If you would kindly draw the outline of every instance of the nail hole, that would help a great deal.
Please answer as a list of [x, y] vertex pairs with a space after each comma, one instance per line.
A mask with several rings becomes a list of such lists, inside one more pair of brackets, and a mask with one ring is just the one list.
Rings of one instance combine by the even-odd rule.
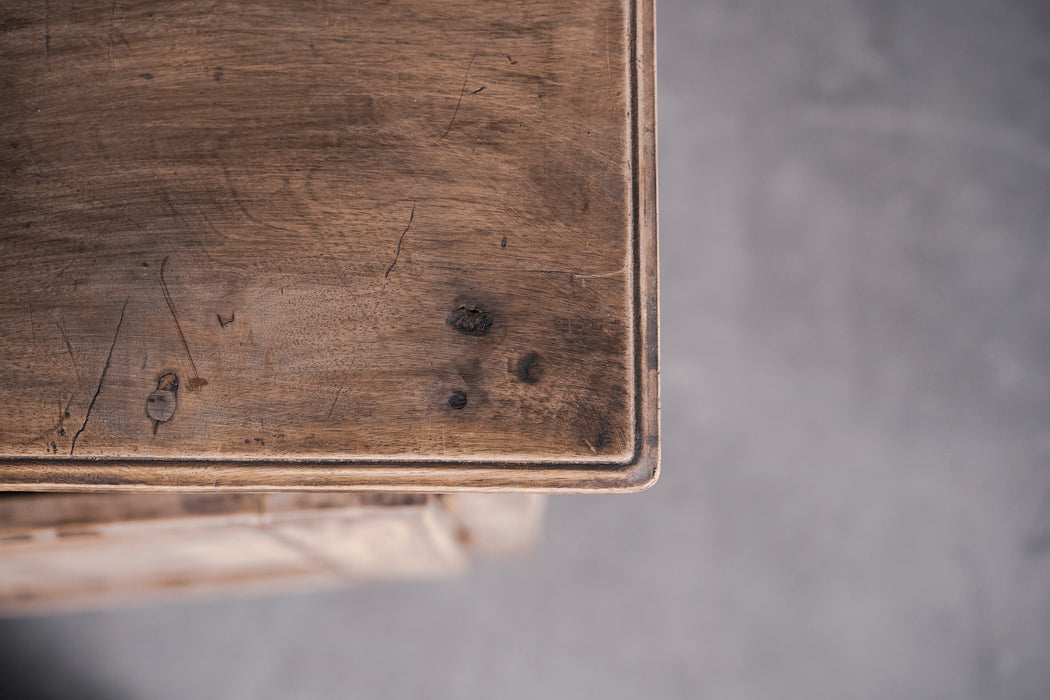
[[461, 410], [467, 405], [467, 397], [465, 393], [461, 391], [453, 391], [448, 398], [448, 404], [452, 409]]

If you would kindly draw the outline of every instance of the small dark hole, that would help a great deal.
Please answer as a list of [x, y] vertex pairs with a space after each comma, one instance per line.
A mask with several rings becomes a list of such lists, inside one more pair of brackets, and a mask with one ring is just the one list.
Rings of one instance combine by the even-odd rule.
[[516, 368], [517, 376], [523, 381], [527, 383], [535, 383], [539, 380], [541, 372], [539, 355], [535, 353], [529, 353], [518, 360]]
[[482, 309], [473, 304], [460, 306], [451, 312], [446, 319], [446, 324], [467, 335], [476, 336], [482, 336], [488, 333], [493, 324], [491, 317]]
[[450, 394], [448, 398], [448, 404], [452, 409], [461, 410], [467, 405], [467, 398], [466, 394], [460, 391], [455, 391]]

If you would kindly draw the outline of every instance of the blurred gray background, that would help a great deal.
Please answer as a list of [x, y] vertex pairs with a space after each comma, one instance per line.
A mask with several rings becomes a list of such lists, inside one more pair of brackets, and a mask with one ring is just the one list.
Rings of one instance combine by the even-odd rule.
[[1050, 2], [1015, 0], [660, 0], [659, 90], [665, 467], [660, 484], [642, 495], [552, 498], [543, 543], [530, 560], [486, 563], [459, 580], [377, 586], [342, 592], [0, 622], [0, 675], [8, 697], [199, 698], [997, 698], [1045, 700], [1050, 689]]

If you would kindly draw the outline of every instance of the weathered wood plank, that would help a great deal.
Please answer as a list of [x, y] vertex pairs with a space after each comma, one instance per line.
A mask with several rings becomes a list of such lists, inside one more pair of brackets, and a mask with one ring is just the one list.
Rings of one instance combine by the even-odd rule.
[[301, 3], [255, 0], [217, 6], [195, 2], [53, 2], [6, 2], [0, 10], [0, 394], [0, 487], [7, 489], [625, 489], [652, 482], [658, 458], [658, 372], [652, 3], [648, 2], [464, 1]]

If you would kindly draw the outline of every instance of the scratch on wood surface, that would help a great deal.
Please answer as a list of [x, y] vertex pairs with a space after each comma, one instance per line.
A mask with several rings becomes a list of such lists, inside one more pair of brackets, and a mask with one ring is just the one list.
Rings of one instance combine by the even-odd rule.
[[609, 42], [610, 32], [610, 24], [607, 16], [606, 18], [605, 23], [604, 41], [605, 43], [605, 54], [607, 70], [607, 77], [608, 75], [610, 85], [614, 84], [612, 79], [613, 73], [611, 58], [612, 53]]
[[454, 123], [461, 105], [472, 65], [478, 54], [474, 54], [469, 61], [454, 112], [447, 128], [438, 140], [442, 140], [450, 131]]
[[124, 302], [107, 357], [94, 393], [88, 405], [82, 425], [76, 432], [72, 438], [70, 450], [70, 457], [74, 454], [75, 447], [77, 440], [86, 428], [93, 408], [101, 392], [106, 375], [110, 366], [114, 351], [124, 319], [129, 298]]
[[117, 22], [116, 18], [117, 0], [113, 0], [111, 6], [108, 33], [109, 33], [109, 54], [112, 58], [112, 49], [118, 39], [127, 49], [131, 49], [130, 43], [120, 30], [116, 26]]
[[[180, 324], [164, 275], [165, 268], [168, 261], [167, 255], [162, 261], [160, 269], [160, 279], [162, 291], [165, 300], [175, 324], [177, 331], [190, 362], [195, 379], [200, 380], [199, 374], [191, 353], [189, 346]], [[190, 389], [189, 382], [186, 388]]]
[[115, 42], [115, 19], [117, 0], [113, 0], [111, 4], [109, 16], [108, 33], [109, 44], [108, 48], [111, 57], [113, 46]]
[[[209, 252], [197, 231], [197, 226], [193, 225], [176, 207], [164, 182], [155, 168], [150, 167], [150, 171], [157, 188], [157, 192], [175, 219], [179, 221], [187, 232], [192, 236], [201, 253], [210, 261], [214, 263], [218, 262]], [[199, 215], [216, 236], [221, 239], [222, 235], [207, 216], [197, 200], [187, 192], [184, 197], [196, 208]], [[149, 140], [153, 154], [154, 160], [160, 161], [160, 157], [154, 136], [150, 134]], [[175, 178], [174, 171], [169, 174]]]
[[28, 318], [30, 325], [31, 335], [35, 342], [36, 336], [36, 331], [31, 298], [27, 293], [26, 300], [28, 311]]
[[[231, 173], [225, 163], [220, 160], [220, 167], [223, 173], [226, 184], [232, 200], [237, 207], [248, 220], [258, 225], [272, 230], [297, 233], [291, 229], [268, 222], [260, 220], [251, 213], [243, 202], [233, 184]], [[221, 143], [222, 139], [218, 141]]]
[[415, 205], [413, 205], [410, 213], [410, 217], [407, 225], [400, 237], [397, 245], [394, 260], [387, 269], [384, 275], [384, 279], [386, 279], [396, 264], [398, 260], [403, 241], [412, 224], [414, 217]]
[[342, 392], [345, 387], [345, 384], [339, 387], [335, 395], [326, 416], [325, 420], [326, 424], [329, 422]]
[[431, 368], [431, 370], [436, 372], [436, 369], [430, 355], [429, 350], [425, 342], [419, 341], [420, 344], [423, 349], [426, 358]]
[[78, 259], [75, 255], [70, 260], [61, 270], [52, 277], [51, 282], [54, 283], [66, 273], [69, 269]]
[[72, 348], [63, 324], [60, 320], [56, 321], [71, 361], [76, 376], [79, 382], [80, 378], [79, 371]]
[[45, 55], [45, 59], [49, 59], [50, 43], [50, 0], [46, 0], [45, 5], [44, 19], [45, 29], [44, 37]]
[[490, 37], [489, 40], [492, 46], [494, 51], [499, 55], [507, 59], [508, 63], [511, 65], [516, 65], [518, 62], [512, 58], [512, 56], [505, 52], [501, 50], [498, 44], [494, 38]]

